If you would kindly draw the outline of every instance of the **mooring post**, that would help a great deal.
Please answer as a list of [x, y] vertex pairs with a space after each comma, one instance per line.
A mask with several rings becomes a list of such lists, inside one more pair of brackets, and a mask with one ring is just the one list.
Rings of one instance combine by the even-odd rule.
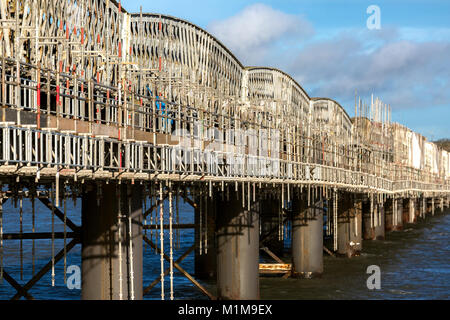
[[230, 193], [228, 201], [219, 198], [217, 206], [217, 293], [218, 299], [227, 300], [255, 300], [259, 299], [259, 217], [259, 202], [251, 203], [251, 210], [247, 210], [247, 206], [243, 209], [242, 200], [238, 200], [237, 193]]
[[305, 197], [301, 198], [294, 198], [292, 204], [293, 217], [292, 226], [292, 259], [293, 263], [292, 270], [292, 276], [308, 278], [319, 276], [323, 273], [323, 201], [313, 202], [309, 208]]
[[99, 187], [94, 184], [88, 185], [82, 197], [82, 290], [81, 294], [83, 300], [142, 300], [142, 271], [143, 267], [142, 260], [142, 204], [141, 199], [142, 187], [138, 185], [128, 186], [124, 184], [119, 185], [112, 183]]

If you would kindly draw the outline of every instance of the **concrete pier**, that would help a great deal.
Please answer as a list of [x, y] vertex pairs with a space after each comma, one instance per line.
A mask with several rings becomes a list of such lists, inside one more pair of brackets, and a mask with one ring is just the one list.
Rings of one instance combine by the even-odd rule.
[[[81, 294], [83, 300], [141, 300], [143, 291], [142, 271], [143, 267], [142, 260], [143, 255], [142, 218], [141, 186], [118, 185], [110, 183], [99, 188], [91, 184], [83, 194], [82, 203], [82, 289]], [[129, 216], [131, 220], [131, 238], [129, 234]], [[119, 226], [119, 215], [123, 216]]]
[[362, 201], [359, 199], [355, 199], [353, 208], [352, 208], [350, 216], [350, 245], [352, 249], [352, 255], [359, 255], [363, 248], [363, 243], [362, 239], [363, 235], [362, 228]]
[[218, 299], [225, 300], [254, 300], [259, 299], [259, 208], [259, 202], [253, 203], [249, 211], [247, 207], [243, 208], [243, 200], [237, 198], [237, 193], [230, 193], [229, 197], [229, 201], [217, 200], [217, 291]]
[[406, 225], [407, 223], [412, 224], [417, 222], [417, 212], [416, 207], [417, 209], [417, 203], [416, 199], [410, 198], [408, 199], [403, 199], [402, 204], [403, 202], [403, 224]]
[[403, 204], [401, 200], [397, 199], [391, 199], [387, 199], [384, 205], [385, 221], [385, 232], [400, 230], [403, 228], [403, 224], [407, 221], [408, 217], [404, 215], [403, 208]]
[[385, 203], [384, 210], [385, 208], [385, 228], [387, 232], [392, 231], [393, 231], [395, 227], [394, 208], [394, 200], [392, 199], [387, 199]]
[[304, 199], [294, 199], [292, 207], [293, 212], [292, 235], [292, 250], [293, 268], [292, 275], [295, 277], [302, 277], [309, 278], [319, 276], [323, 273], [323, 202], [321, 201], [314, 203], [308, 208], [307, 201]]
[[384, 207], [378, 203], [374, 199], [373, 204], [373, 215], [371, 215], [370, 206], [370, 200], [363, 203], [363, 240], [383, 240], [385, 237], [385, 216]]
[[[216, 230], [216, 202], [214, 198], [205, 195], [201, 197], [197, 197], [195, 201], [196, 205], [195, 212], [195, 243], [202, 243], [202, 246], [198, 245], [195, 250], [195, 274], [196, 278], [205, 280], [208, 279], [215, 279], [216, 277], [217, 264], [216, 253], [216, 238], [215, 234]], [[206, 242], [205, 239], [207, 236], [207, 248], [204, 247]]]
[[361, 210], [358, 208], [361, 206], [356, 204], [356, 200], [353, 195], [347, 194], [344, 193], [340, 198], [338, 206], [338, 251], [337, 249], [338, 254], [347, 256], [348, 258], [359, 254], [362, 248], [362, 241], [361, 237], [362, 233], [360, 230], [361, 222]]

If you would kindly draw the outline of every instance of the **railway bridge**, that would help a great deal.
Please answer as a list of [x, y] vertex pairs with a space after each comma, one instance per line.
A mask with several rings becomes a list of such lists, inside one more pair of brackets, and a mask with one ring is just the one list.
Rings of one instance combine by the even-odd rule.
[[[0, 110], [0, 276], [18, 291], [14, 298], [33, 298], [29, 290], [49, 271], [55, 284], [55, 264], [64, 260], [71, 249], [78, 245], [82, 248], [82, 299], [140, 299], [160, 281], [163, 299], [173, 298], [173, 273], [180, 272], [211, 299], [259, 299], [259, 273], [284, 273], [286, 277], [311, 277], [323, 273], [323, 253], [353, 257], [362, 250], [363, 240], [383, 239], [386, 231], [399, 229], [450, 205], [450, 156], [419, 134], [391, 120], [390, 107], [374, 96], [368, 104], [356, 97], [354, 118], [350, 117], [339, 103], [329, 98], [313, 98], [290, 76], [281, 70], [265, 67], [246, 67], [215, 37], [190, 22], [165, 15], [128, 12], [115, 0], [0, 0], [0, 67], [1, 73]], [[2, 251], [9, 241], [19, 241], [21, 265], [23, 261], [23, 241], [37, 239], [51, 240], [52, 259], [43, 269], [33, 273], [31, 280], [22, 286], [10, 273]], [[153, 284], [143, 284], [143, 244], [151, 246], [160, 257], [161, 273]], [[19, 206], [20, 233], [4, 232], [3, 205], [9, 199]], [[179, 229], [195, 228], [195, 244], [180, 258], [174, 257], [174, 247], [179, 241]], [[52, 231], [36, 232], [35, 200], [44, 204], [52, 218]], [[194, 208], [195, 224], [189, 225], [179, 223], [179, 201], [187, 202]], [[66, 202], [81, 199], [81, 225], [76, 224], [67, 217]], [[277, 256], [288, 233], [291, 240], [292, 261], [286, 263]], [[23, 232], [24, 202], [31, 203], [32, 232]], [[180, 262], [193, 251], [195, 255], [195, 276], [188, 274]], [[211, 293], [197, 279], [217, 278], [217, 293]], [[258, 264], [261, 250], [275, 259], [275, 264]], [[55, 218], [64, 222], [64, 232], [54, 232]], [[54, 242], [64, 238], [64, 247], [57, 253]], [[157, 241], [147, 236], [147, 230], [157, 233]]]

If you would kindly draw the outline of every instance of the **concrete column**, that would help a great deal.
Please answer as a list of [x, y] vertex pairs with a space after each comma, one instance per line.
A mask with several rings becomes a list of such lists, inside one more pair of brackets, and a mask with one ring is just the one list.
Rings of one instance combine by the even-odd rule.
[[[211, 198], [207, 195], [200, 197], [196, 197], [195, 201], [196, 205], [195, 212], [195, 242], [199, 244], [202, 241], [202, 248], [198, 245], [195, 250], [195, 266], [194, 266], [196, 278], [206, 280], [216, 278], [217, 261], [216, 256], [216, 239], [215, 235], [216, 221], [216, 202], [215, 198]], [[206, 251], [205, 244], [205, 238], [206, 236], [208, 245]], [[202, 225], [203, 234], [200, 234], [200, 225]], [[200, 214], [202, 211], [202, 216], [200, 220]], [[205, 230], [207, 231], [205, 235]]]
[[362, 250], [362, 239], [363, 235], [362, 228], [362, 202], [360, 199], [356, 199], [350, 215], [350, 241], [351, 239], [350, 245], [352, 249], [352, 256], [359, 255]]
[[376, 206], [377, 211], [375, 212], [378, 212], [378, 219], [377, 223], [375, 227], [375, 239], [378, 240], [384, 240], [385, 238], [385, 214], [384, 207], [382, 203], [377, 203]]
[[308, 208], [306, 199], [293, 199], [292, 206], [293, 215], [292, 230], [292, 245], [293, 273], [293, 277], [301, 277], [310, 278], [316, 276], [320, 276], [323, 272], [323, 202], [317, 202]]
[[284, 241], [280, 238], [278, 233], [279, 221], [279, 213], [281, 206], [281, 202], [276, 199], [266, 199], [261, 201], [261, 209], [260, 211], [261, 217], [260, 221], [261, 225], [261, 238], [262, 244], [275, 254], [280, 257], [283, 255], [284, 245]]
[[417, 219], [416, 213], [416, 209], [417, 203], [416, 199], [411, 198], [409, 199], [404, 199], [403, 204], [403, 223], [405, 226], [408, 222], [410, 224], [416, 223]]
[[242, 200], [237, 199], [237, 193], [231, 191], [228, 200], [223, 201], [221, 198], [217, 199], [217, 288], [218, 298], [224, 300], [256, 300], [260, 298], [259, 291], [259, 202], [252, 204], [250, 209], [242, 207]]
[[[142, 247], [142, 187], [137, 185], [132, 186], [122, 185], [117, 188], [116, 184], [111, 183], [98, 190], [97, 185], [90, 185], [82, 197], [82, 300], [124, 300], [131, 299], [142, 300], [142, 262], [143, 256]], [[121, 250], [119, 255], [119, 198], [120, 200], [120, 211], [123, 217], [121, 225]], [[129, 215], [131, 215], [131, 225], [132, 235], [130, 240], [129, 233]], [[131, 241], [132, 250], [129, 245]], [[120, 275], [120, 266], [122, 271]]]
[[375, 199], [373, 202], [373, 216], [371, 215], [370, 208], [370, 200], [363, 203], [363, 236], [364, 240], [383, 240], [385, 237], [385, 217], [384, 208], [382, 204], [378, 204]]
[[392, 231], [401, 230], [403, 225], [403, 221], [408, 217], [404, 215], [403, 208], [403, 199], [387, 199], [384, 205], [385, 221], [385, 231]]
[[408, 202], [405, 202], [405, 199], [402, 198], [397, 200], [398, 211], [399, 219], [397, 230], [402, 230], [404, 226], [408, 223], [409, 223], [410, 217], [409, 207], [407, 205]]
[[416, 220], [420, 219], [418, 218], [423, 218], [425, 214], [424, 211], [423, 204], [423, 200], [422, 198], [418, 198], [417, 200], [416, 198]]
[[358, 209], [359, 205], [357, 205], [353, 194], [344, 193], [339, 197], [338, 210], [338, 254], [350, 257], [357, 255], [360, 253], [362, 246], [361, 234], [360, 230], [361, 222], [361, 216]]
[[409, 205], [410, 205], [409, 209], [409, 213], [410, 223], [416, 223], [417, 219], [416, 214], [417, 210], [416, 209], [417, 206], [416, 199], [409, 199]]
[[395, 230], [395, 222], [394, 213], [395, 199], [387, 199], [386, 203], [385, 204], [385, 227], [387, 232]]

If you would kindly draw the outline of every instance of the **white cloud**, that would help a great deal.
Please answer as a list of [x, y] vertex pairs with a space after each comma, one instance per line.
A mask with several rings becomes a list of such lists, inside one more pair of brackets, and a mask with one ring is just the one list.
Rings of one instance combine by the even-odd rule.
[[424, 108], [450, 102], [450, 93], [444, 89], [449, 86], [450, 76], [450, 66], [447, 61], [450, 54], [450, 42], [441, 42], [437, 41], [419, 42], [408, 40], [401, 40], [397, 38], [381, 39], [373, 49], [367, 51], [367, 43], [376, 42], [374, 39], [351, 36], [347, 33], [343, 33], [335, 38], [309, 44], [299, 51], [294, 49], [291, 53], [293, 57], [285, 66], [286, 72], [291, 73], [314, 96], [327, 96], [342, 101], [351, 101], [356, 88], [360, 94], [368, 96], [373, 92], [383, 98], [386, 103], [390, 103], [395, 108]]
[[[247, 7], [236, 15], [227, 19], [210, 23], [207, 29], [226, 45], [241, 61], [244, 65], [260, 65], [279, 68], [294, 77], [310, 96], [330, 97], [338, 101], [349, 110], [353, 109], [355, 89], [363, 97], [369, 97], [372, 92], [399, 113], [404, 113], [406, 109], [420, 117], [439, 108], [448, 108], [450, 104], [450, 28], [420, 28], [385, 26], [380, 30], [372, 31], [362, 28], [345, 28], [334, 29], [314, 28], [304, 17], [285, 13], [262, 4], [256, 4]], [[444, 130], [449, 133], [447, 125]]]
[[296, 41], [313, 34], [313, 29], [310, 23], [301, 17], [285, 13], [274, 9], [267, 5], [258, 3], [247, 7], [236, 15], [227, 19], [210, 23], [207, 29], [230, 49], [241, 61], [245, 65], [255, 65], [267, 62], [268, 57], [273, 50], [280, 50], [280, 46], [288, 42]]

